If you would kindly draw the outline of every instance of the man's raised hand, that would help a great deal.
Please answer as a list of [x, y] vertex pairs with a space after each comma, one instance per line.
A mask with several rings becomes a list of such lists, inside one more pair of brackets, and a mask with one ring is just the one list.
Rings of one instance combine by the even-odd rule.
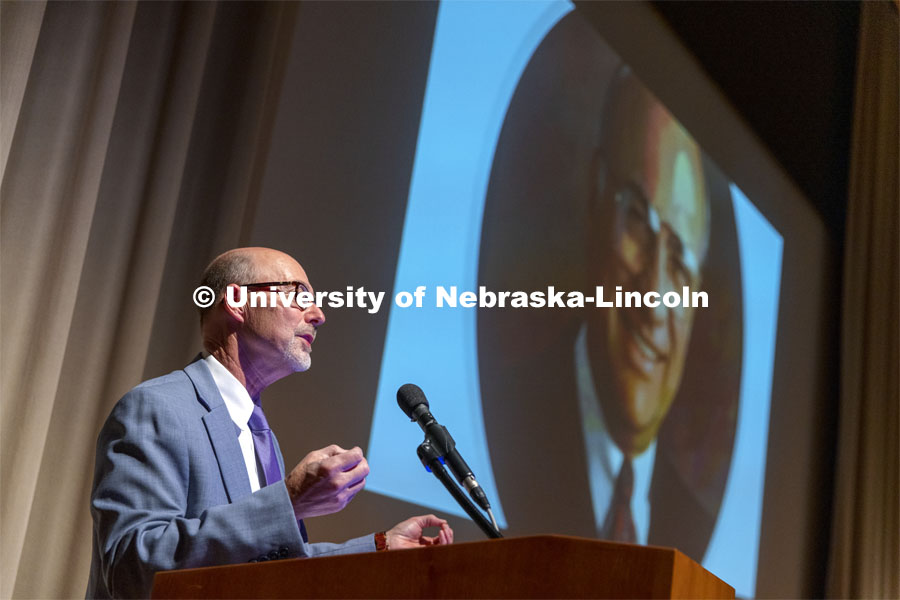
[[346, 450], [334, 444], [325, 448], [311, 452], [288, 474], [285, 481], [293, 506], [295, 515], [298, 519], [331, 514], [342, 510], [364, 486], [369, 467], [361, 449], [357, 447]]

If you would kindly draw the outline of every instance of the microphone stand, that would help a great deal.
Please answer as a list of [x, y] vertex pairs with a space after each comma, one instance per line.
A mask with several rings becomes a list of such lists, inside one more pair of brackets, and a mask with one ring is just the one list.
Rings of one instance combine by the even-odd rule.
[[425, 469], [434, 474], [463, 509], [489, 538], [495, 539], [503, 537], [497, 528], [482, 514], [478, 508], [458, 486], [445, 469], [442, 458], [427, 438], [417, 449], [417, 454]]

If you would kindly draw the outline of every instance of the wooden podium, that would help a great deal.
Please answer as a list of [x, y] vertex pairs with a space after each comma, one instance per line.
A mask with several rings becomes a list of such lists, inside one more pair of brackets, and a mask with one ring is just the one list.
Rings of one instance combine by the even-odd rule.
[[535, 536], [493, 540], [407, 550], [306, 559], [294, 559], [257, 563], [161, 572], [155, 576], [152, 598], [734, 598], [734, 589], [675, 549], [621, 544], [563, 536]]

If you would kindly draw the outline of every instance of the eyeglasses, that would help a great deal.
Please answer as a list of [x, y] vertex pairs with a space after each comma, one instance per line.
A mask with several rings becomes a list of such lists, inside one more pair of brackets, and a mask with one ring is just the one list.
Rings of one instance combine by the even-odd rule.
[[273, 287], [290, 286], [294, 287], [294, 303], [300, 308], [304, 310], [315, 303], [311, 302], [302, 306], [299, 301], [299, 295], [303, 292], [310, 293], [305, 283], [298, 281], [282, 281], [280, 282], [267, 282], [243, 284], [244, 287], [251, 288]]
[[669, 279], [676, 288], [692, 284], [698, 275], [699, 266], [695, 256], [678, 235], [661, 217], [658, 211], [649, 201], [638, 187], [632, 184], [627, 184], [615, 190], [613, 197], [615, 207], [614, 240], [616, 254], [631, 275], [637, 277], [649, 273], [660, 252], [664, 252], [666, 257], [665, 266]]

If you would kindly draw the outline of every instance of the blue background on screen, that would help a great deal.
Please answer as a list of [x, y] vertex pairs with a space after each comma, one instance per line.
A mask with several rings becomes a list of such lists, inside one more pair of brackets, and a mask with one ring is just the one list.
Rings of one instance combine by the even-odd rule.
[[476, 290], [483, 207], [496, 145], [509, 102], [524, 68], [544, 36], [573, 6], [567, 2], [442, 2], [439, 9], [393, 295], [425, 285], [429, 292], [421, 308], [400, 309], [391, 305], [367, 457], [372, 468], [366, 489], [453, 514], [464, 514], [444, 488], [422, 468], [414, 451], [424, 436], [417, 426], [406, 421], [396, 404], [395, 394], [400, 385], [411, 381], [423, 388], [436, 419], [446, 426], [490, 499], [500, 527], [507, 526], [491, 468], [482, 418], [474, 309], [433, 308], [435, 286], [458, 286], [459, 290]]
[[731, 191], [738, 236], [743, 291], [744, 331], [742, 373], [737, 433], [729, 476], [718, 521], [702, 564], [735, 588], [738, 596], [754, 596], [755, 588], [764, 482], [768, 429], [774, 361], [783, 246], [782, 237], [738, 188], [732, 184]]

